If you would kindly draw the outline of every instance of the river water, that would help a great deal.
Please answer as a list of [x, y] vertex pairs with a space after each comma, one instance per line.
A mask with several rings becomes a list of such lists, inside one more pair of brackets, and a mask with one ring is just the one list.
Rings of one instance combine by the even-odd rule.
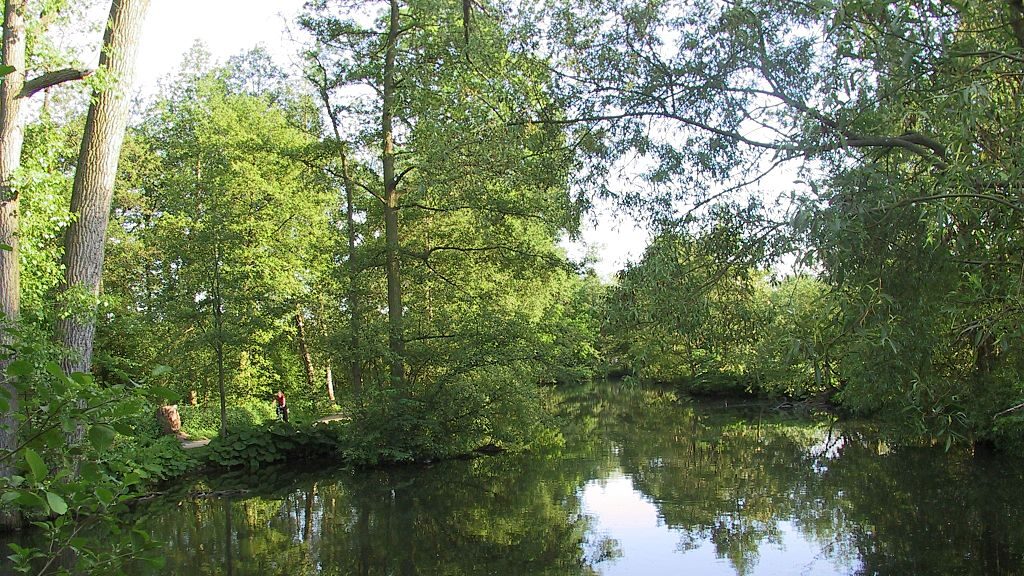
[[666, 392], [607, 384], [562, 393], [565, 446], [528, 454], [510, 454], [421, 466], [361, 472], [280, 469], [234, 474], [200, 482], [140, 510], [168, 559], [160, 574], [209, 575], [665, 575], [987, 575], [1024, 573], [1024, 468], [1018, 460], [976, 458], [964, 451], [890, 445], [876, 432], [826, 416], [795, 415], [767, 407], [694, 404]]

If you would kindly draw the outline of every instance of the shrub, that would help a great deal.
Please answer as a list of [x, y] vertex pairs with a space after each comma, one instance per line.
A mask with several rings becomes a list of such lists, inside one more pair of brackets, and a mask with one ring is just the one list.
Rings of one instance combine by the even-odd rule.
[[208, 446], [207, 459], [213, 465], [225, 467], [245, 467], [258, 470], [261, 466], [290, 459], [303, 460], [316, 457], [341, 460], [345, 424], [340, 422], [296, 425], [279, 421], [273, 421], [261, 425], [230, 429], [226, 435], [214, 439]]

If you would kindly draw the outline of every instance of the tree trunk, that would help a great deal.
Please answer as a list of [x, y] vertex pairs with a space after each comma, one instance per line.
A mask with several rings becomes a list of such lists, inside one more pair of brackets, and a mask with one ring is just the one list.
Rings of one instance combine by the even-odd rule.
[[[352, 356], [349, 369], [351, 387], [356, 400], [360, 397], [362, 390], [362, 364], [359, 351], [360, 347], [360, 332], [362, 328], [361, 311], [361, 300], [358, 285], [359, 269], [356, 250], [357, 232], [355, 217], [354, 187], [349, 169], [347, 153], [344, 147], [337, 110], [331, 104], [326, 68], [313, 56], [312, 60], [322, 72], [322, 77], [309, 78], [317, 87], [323, 105], [331, 121], [335, 142], [339, 149], [345, 198], [347, 245], [348, 301], [350, 313], [350, 352]], [[329, 381], [328, 388], [332, 403], [334, 400], [333, 383]]]
[[[26, 80], [26, 32], [25, 15], [28, 4], [27, 0], [6, 0], [4, 4], [4, 22], [2, 40], [2, 64], [13, 69], [0, 79], [0, 244], [5, 245], [0, 250], [0, 358], [0, 382], [9, 396], [9, 407], [0, 417], [0, 450], [16, 449], [19, 426], [15, 416], [19, 408], [19, 397], [16, 389], [6, 377], [6, 370], [13, 358], [9, 351], [13, 340], [11, 332], [20, 315], [20, 271], [18, 243], [19, 221], [19, 191], [15, 189], [12, 178], [20, 163], [23, 144], [25, 118], [22, 112], [22, 101], [37, 92], [64, 82], [81, 79], [91, 73], [87, 70], [68, 69], [47, 73], [30, 80]], [[22, 528], [22, 517], [5, 506], [0, 509], [0, 531]], [[0, 464], [0, 477], [10, 477], [14, 472], [9, 460]]]
[[227, 432], [225, 368], [223, 312], [220, 281], [221, 281], [220, 252], [219, 238], [216, 240], [214, 264], [213, 297], [213, 314], [215, 335], [214, 346], [216, 358], [218, 390], [220, 405], [220, 434], [223, 438]]
[[[8, 246], [10, 250], [0, 250], [0, 309], [4, 314], [7, 328], [18, 318], [20, 305], [19, 294], [20, 287], [18, 257], [18, 191], [13, 187], [12, 176], [19, 166], [24, 134], [24, 118], [21, 112], [22, 104], [21, 92], [25, 82], [25, 66], [26, 34], [24, 16], [27, 0], [6, 0], [5, 7], [3, 37], [3, 64], [15, 69], [0, 80], [0, 242]], [[8, 336], [5, 330], [3, 337], [8, 344]]]
[[[347, 157], [343, 153], [342, 158], [342, 165], [346, 202], [346, 223], [348, 239], [348, 296], [350, 311], [350, 348], [351, 360], [349, 369], [351, 385], [354, 397], [358, 400], [362, 393], [362, 366], [360, 350], [360, 339], [359, 334], [362, 329], [361, 304], [358, 283], [359, 270], [356, 249], [356, 235], [355, 210], [353, 194], [353, 185], [350, 178]], [[332, 115], [332, 119], [335, 123], [335, 131], [340, 143], [340, 136], [337, 122]], [[333, 386], [330, 390], [333, 402]]]
[[402, 294], [399, 251], [400, 252], [397, 180], [395, 166], [393, 119], [396, 87], [395, 66], [399, 28], [399, 9], [398, 0], [390, 0], [390, 15], [383, 73], [382, 100], [382, 164], [384, 191], [385, 254], [386, 260], [387, 299], [389, 330], [389, 349], [391, 357], [391, 385], [398, 387], [404, 387], [404, 339]]
[[185, 437], [181, 430], [181, 420], [177, 405], [164, 405], [156, 409], [156, 418], [160, 426], [162, 434], [167, 435], [173, 435], [179, 437]]
[[300, 355], [303, 363], [308, 387], [310, 391], [314, 394], [316, 393], [315, 374], [311, 356], [309, 351], [301, 309], [297, 309], [295, 318]]
[[[115, 85], [95, 92], [88, 114], [72, 192], [71, 211], [78, 216], [71, 223], [65, 236], [63, 302], [64, 313], [57, 323], [57, 338], [67, 351], [62, 367], [68, 372], [90, 372], [95, 330], [96, 299], [100, 292], [108, 222], [119, 158], [129, 116], [129, 92], [133, 83], [136, 57], [143, 23], [150, 0], [112, 0], [99, 66], [108, 70], [117, 81]], [[76, 309], [74, 303], [84, 301], [77, 296], [87, 296], [87, 309]]]
[[333, 403], [335, 402], [335, 393], [333, 381], [332, 368], [329, 362], [326, 367], [326, 386], [330, 402]]
[[1007, 0], [1010, 19], [1010, 26], [1019, 47], [1024, 50], [1024, 0]]
[[[0, 80], [0, 242], [11, 249], [0, 249], [0, 311], [3, 315], [0, 331], [0, 378], [9, 397], [9, 406], [0, 419], [0, 449], [6, 453], [17, 448], [18, 422], [15, 417], [19, 407], [19, 397], [16, 389], [6, 376], [6, 370], [12, 359], [7, 348], [14, 342], [10, 331], [19, 316], [20, 292], [18, 244], [18, 193], [13, 186], [12, 177], [19, 164], [23, 139], [23, 122], [20, 93], [25, 79], [25, 49], [26, 45], [24, 15], [27, 1], [5, 0], [3, 37], [3, 65], [15, 68]], [[6, 505], [0, 508], [0, 532], [22, 528], [22, 516]], [[0, 477], [8, 478], [13, 475], [12, 458], [0, 462]]]

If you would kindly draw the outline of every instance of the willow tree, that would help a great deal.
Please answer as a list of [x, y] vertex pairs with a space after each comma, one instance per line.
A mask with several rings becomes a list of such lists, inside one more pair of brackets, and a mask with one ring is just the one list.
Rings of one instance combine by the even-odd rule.
[[[850, 342], [844, 399], [853, 406], [887, 412], [911, 429], [945, 438], [989, 436], [999, 427], [1020, 426], [1014, 411], [1024, 398], [1019, 387], [1020, 264], [1020, 92], [1022, 9], [1016, 0], [977, 5], [942, 2], [690, 2], [659, 0], [652, 2], [579, 2], [552, 6], [546, 28], [564, 94], [575, 104], [568, 118], [538, 118], [601, 137], [588, 177], [600, 189], [616, 159], [635, 155], [644, 158], [652, 196], [621, 194], [661, 223], [706, 226], [709, 205], [759, 196], [766, 208], [742, 227], [756, 242], [740, 252], [761, 251], [786, 231], [796, 232], [803, 257], [821, 267], [845, 300], [838, 326]], [[763, 174], [789, 161], [794, 184], [771, 184]], [[738, 256], [725, 264], [751, 262]]]

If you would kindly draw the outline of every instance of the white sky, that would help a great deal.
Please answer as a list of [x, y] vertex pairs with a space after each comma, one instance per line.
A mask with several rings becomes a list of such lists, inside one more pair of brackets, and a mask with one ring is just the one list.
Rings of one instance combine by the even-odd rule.
[[142, 44], [140, 48], [137, 75], [137, 83], [144, 93], [151, 93], [158, 79], [176, 71], [184, 55], [198, 39], [205, 43], [215, 61], [220, 61], [261, 44], [283, 65], [292, 60], [295, 52], [288, 39], [287, 27], [294, 28], [294, 20], [305, 0], [153, 0], [146, 20]]
[[[204, 43], [215, 61], [222, 62], [231, 56], [260, 45], [264, 46], [280, 65], [287, 66], [294, 61], [297, 48], [289, 36], [289, 29], [295, 30], [294, 18], [301, 10], [305, 0], [152, 0], [140, 48], [136, 81], [137, 88], [145, 97], [153, 94], [160, 79], [176, 72], [185, 54], [198, 39]], [[563, 243], [572, 258], [579, 260], [591, 250], [599, 256], [594, 268], [602, 277], [608, 278], [629, 261], [639, 259], [647, 242], [647, 233], [628, 222], [622, 222], [607, 208], [597, 213], [597, 224], [588, 221], [580, 243]]]

